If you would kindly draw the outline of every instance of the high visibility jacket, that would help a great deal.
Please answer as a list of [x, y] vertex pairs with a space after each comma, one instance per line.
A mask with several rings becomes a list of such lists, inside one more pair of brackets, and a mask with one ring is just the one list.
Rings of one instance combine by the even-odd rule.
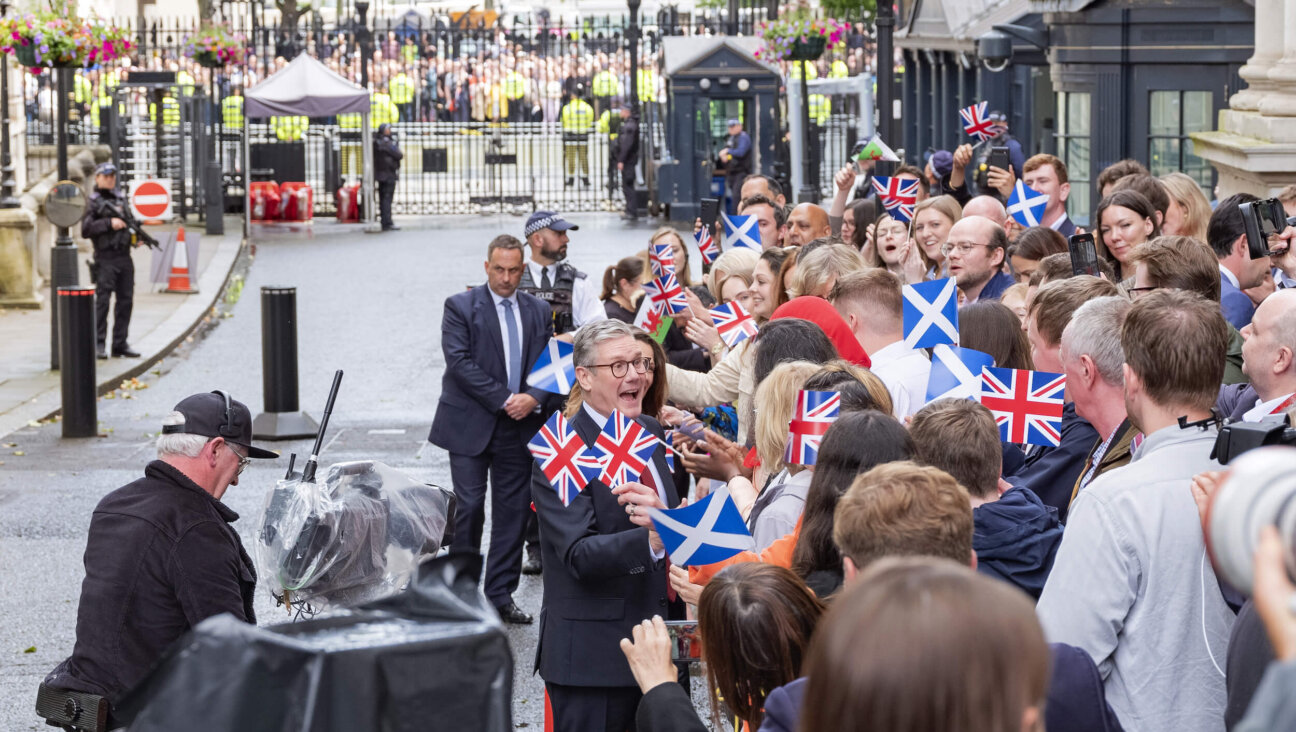
[[412, 79], [403, 72], [396, 75], [389, 84], [390, 99], [397, 104], [407, 104], [412, 102], [415, 95], [415, 85]]
[[94, 97], [92, 85], [82, 72], [74, 75], [73, 80], [73, 97], [76, 104], [89, 104]]
[[562, 131], [566, 133], [587, 134], [593, 130], [594, 124], [594, 111], [591, 105], [579, 98], [574, 98], [562, 108], [560, 122]]
[[408, 64], [415, 64], [418, 58], [418, 48], [416, 44], [408, 44], [401, 46], [400, 51], [401, 58]]
[[270, 122], [277, 138], [282, 141], [296, 141], [302, 139], [309, 125], [309, 119], [304, 116], [273, 116]]
[[612, 97], [621, 95], [621, 85], [619, 79], [610, 71], [605, 70], [599, 72], [593, 77], [592, 84], [593, 94], [597, 97]]
[[243, 123], [243, 103], [244, 101], [242, 96], [228, 96], [223, 99], [221, 104], [222, 116], [222, 122], [227, 127], [242, 127]]
[[[800, 61], [792, 61], [789, 67], [789, 78], [800, 80], [801, 77], [801, 67], [802, 65]], [[807, 80], [812, 80], [818, 78], [818, 73], [817, 68], [814, 62], [806, 61], [805, 66], [807, 69]]]
[[515, 102], [522, 99], [526, 91], [526, 79], [523, 75], [516, 71], [509, 71], [505, 78], [503, 87], [505, 95], [508, 100]]
[[821, 126], [826, 123], [831, 113], [831, 101], [827, 96], [818, 94], [811, 94], [809, 97], [809, 110], [810, 118], [817, 124]]
[[828, 76], [830, 78], [847, 78], [849, 75], [849, 70], [844, 61], [836, 60], [832, 62]]
[[[605, 110], [599, 117], [596, 123], [595, 131], [601, 134], [609, 134], [609, 140], [616, 140], [621, 120], [618, 113], [615, 113], [610, 110]], [[613, 122], [614, 116], [616, 121]]]
[[[178, 102], [174, 97], [168, 95], [163, 97], [162, 102], [163, 109], [162, 116], [163, 126], [176, 127], [180, 125], [180, 110]], [[157, 121], [157, 104], [150, 101], [149, 108], [150, 122], [156, 126]]]
[[657, 78], [655, 73], [652, 69], [646, 68], [640, 68], [638, 71], [638, 97], [640, 102], [645, 103], [651, 103], [657, 101]]
[[375, 130], [382, 123], [395, 123], [399, 121], [399, 111], [389, 95], [384, 93], [376, 93], [371, 96], [371, 124]]
[[182, 94], [186, 96], [192, 96], [194, 92], [195, 82], [193, 76], [184, 70], [179, 70], [176, 76], [176, 82], [180, 89]]
[[[347, 113], [337, 115], [338, 124], [340, 129], [352, 129], [359, 130], [361, 127], [361, 115], [358, 113]], [[371, 114], [372, 112], [372, 102], [371, 100]]]

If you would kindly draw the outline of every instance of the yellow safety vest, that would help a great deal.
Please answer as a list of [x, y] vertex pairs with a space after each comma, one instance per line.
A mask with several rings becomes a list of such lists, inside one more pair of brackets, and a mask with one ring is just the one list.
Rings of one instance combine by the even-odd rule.
[[595, 75], [592, 81], [593, 94], [598, 97], [611, 97], [618, 96], [621, 92], [621, 86], [619, 81], [616, 76], [609, 71], [601, 71]]
[[176, 76], [177, 84], [180, 88], [182, 94], [188, 96], [192, 96], [194, 92], [195, 79], [185, 70], [180, 70]]
[[[361, 129], [361, 115], [358, 113], [347, 113], [337, 115], [338, 124], [340, 129]], [[372, 100], [371, 102], [371, 113], [372, 111]]]
[[511, 101], [517, 101], [522, 99], [526, 90], [526, 78], [518, 72], [514, 71], [509, 71], [504, 82], [504, 88], [505, 96]]
[[416, 63], [418, 56], [418, 48], [416, 44], [408, 44], [401, 47], [400, 52], [401, 56], [407, 64], [412, 64]]
[[580, 99], [573, 99], [564, 106], [561, 113], [561, 130], [566, 133], [587, 134], [592, 131], [594, 124], [594, 111], [591, 105]]
[[[169, 95], [163, 97], [162, 103], [163, 107], [162, 118], [164, 126], [177, 127], [180, 123], [180, 111], [178, 101], [173, 97]], [[150, 122], [156, 126], [157, 121], [157, 114], [156, 103], [150, 101], [149, 108]]]
[[638, 71], [638, 97], [640, 102], [645, 103], [657, 102], [657, 79], [655, 74], [652, 69], [640, 68]]
[[88, 104], [94, 97], [92, 85], [83, 73], [79, 73], [74, 76], [74, 101], [78, 104]]
[[809, 112], [811, 119], [821, 126], [826, 123], [831, 112], [831, 102], [829, 98], [824, 95], [816, 94], [809, 95]]
[[384, 123], [398, 123], [399, 115], [397, 107], [388, 94], [382, 93], [376, 93], [371, 96], [371, 125], [375, 128]]
[[412, 102], [415, 94], [414, 83], [407, 74], [402, 72], [394, 77], [389, 84], [389, 89], [391, 100], [397, 104], [407, 104]]
[[[798, 61], [790, 62], [789, 71], [790, 78], [799, 80], [801, 77], [801, 68], [802, 64]], [[813, 62], [807, 61], [805, 65], [807, 69], [807, 80], [812, 80], [817, 78], [818, 74], [817, 67]]]
[[611, 131], [611, 121], [613, 113], [611, 110], [605, 110], [600, 116], [596, 124], [596, 132], [609, 135], [609, 140], [616, 140], [617, 134]]
[[273, 116], [271, 120], [271, 125], [277, 138], [282, 141], [296, 141], [302, 139], [309, 125], [309, 119], [304, 116]]
[[846, 64], [840, 60], [834, 60], [831, 65], [830, 71], [828, 75], [829, 78], [848, 78], [849, 74], [849, 70]]
[[243, 97], [239, 96], [228, 96], [222, 100], [221, 106], [222, 112], [222, 122], [227, 127], [242, 127], [243, 123]]

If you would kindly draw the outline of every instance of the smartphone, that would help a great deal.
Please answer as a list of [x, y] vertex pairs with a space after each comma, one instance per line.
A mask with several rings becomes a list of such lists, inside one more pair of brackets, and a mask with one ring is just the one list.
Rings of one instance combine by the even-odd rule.
[[1009, 153], [1009, 148], [1005, 146], [992, 146], [986, 161], [988, 167], [996, 167], [1006, 171], [1011, 169], [1011, 163]]
[[700, 218], [704, 226], [713, 230], [719, 218], [721, 200], [718, 198], [704, 198], [700, 198]]
[[673, 661], [689, 661], [701, 659], [701, 643], [698, 634], [698, 621], [684, 620], [664, 621], [672, 642], [671, 655]]
[[[1248, 242], [1249, 256], [1253, 260], [1271, 256], [1269, 238], [1280, 233], [1288, 226], [1288, 217], [1279, 199], [1266, 199], [1258, 201], [1240, 204], [1240, 212], [1243, 219]], [[1283, 254], [1287, 249], [1276, 250], [1271, 254]]]
[[1092, 233], [1072, 235], [1069, 240], [1069, 251], [1073, 276], [1084, 275], [1089, 275], [1097, 277], [1101, 277], [1094, 237]]

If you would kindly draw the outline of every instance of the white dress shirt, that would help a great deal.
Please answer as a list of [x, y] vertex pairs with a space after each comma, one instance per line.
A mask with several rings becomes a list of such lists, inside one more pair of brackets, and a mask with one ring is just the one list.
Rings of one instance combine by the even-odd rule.
[[1254, 407], [1243, 414], [1242, 421], [1247, 422], [1258, 422], [1268, 417], [1273, 416], [1274, 411], [1287, 400], [1292, 398], [1293, 394], [1288, 393], [1280, 396], [1268, 401], [1258, 402]]
[[[512, 316], [516, 325], [519, 341], [519, 345], [523, 346], [523, 329], [518, 300], [516, 293], [507, 298], [503, 298], [488, 287], [492, 299], [494, 303], [499, 324], [504, 355], [504, 361], [507, 373], [511, 360], [511, 347], [508, 326], [506, 320], [508, 310], [501, 304], [506, 300], [512, 303]], [[526, 373], [516, 375], [519, 384], [523, 383]], [[514, 374], [508, 374], [510, 383]], [[522, 368], [526, 370], [526, 364], [522, 364]]]
[[[654, 460], [649, 459], [648, 468], [652, 475], [658, 494], [663, 506], [670, 507], [662, 478], [658, 471]], [[610, 416], [603, 416], [586, 402], [582, 402], [582, 408], [601, 430], [605, 427]], [[665, 552], [658, 552], [652, 549], [650, 544], [650, 554], [656, 562], [665, 556]]]
[[1236, 288], [1240, 289], [1240, 283], [1236, 275], [1222, 265], [1218, 265], [1222, 276], [1226, 279]]
[[927, 387], [931, 368], [931, 363], [922, 351], [910, 348], [902, 341], [897, 341], [870, 354], [871, 369], [887, 387], [893, 402], [893, 414], [898, 419], [913, 415], [925, 404]]
[[[596, 293], [588, 277], [584, 278], [577, 277], [573, 284], [572, 303], [572, 313], [574, 325], [578, 328], [589, 323], [607, 319], [606, 312]], [[534, 283], [538, 288], [543, 280], [543, 274], [547, 270], [550, 283], [556, 282], [558, 264], [543, 265], [531, 260], [527, 263]]]

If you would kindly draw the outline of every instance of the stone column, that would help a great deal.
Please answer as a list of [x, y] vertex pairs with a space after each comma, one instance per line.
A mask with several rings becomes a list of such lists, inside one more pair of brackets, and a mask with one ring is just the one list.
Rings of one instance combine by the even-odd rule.
[[1296, 7], [1290, 13], [1284, 13], [1285, 0], [1255, 0], [1256, 21], [1254, 54], [1239, 71], [1239, 75], [1249, 85], [1230, 97], [1230, 109], [1256, 112], [1262, 100], [1276, 87], [1269, 77], [1270, 70], [1284, 55], [1284, 15], [1296, 16]]
[[[1282, 26], [1284, 52], [1282, 58], [1272, 65], [1268, 73], [1269, 83], [1272, 89], [1260, 100], [1258, 110], [1262, 115], [1276, 117], [1296, 117], [1296, 6], [1287, 8]], [[1259, 9], [1257, 7], [1257, 35], [1260, 31]]]
[[0, 209], [0, 307], [21, 308], [40, 308], [41, 297], [37, 281], [35, 263], [35, 241], [34, 230], [36, 218], [32, 211], [21, 207], [10, 209]]

